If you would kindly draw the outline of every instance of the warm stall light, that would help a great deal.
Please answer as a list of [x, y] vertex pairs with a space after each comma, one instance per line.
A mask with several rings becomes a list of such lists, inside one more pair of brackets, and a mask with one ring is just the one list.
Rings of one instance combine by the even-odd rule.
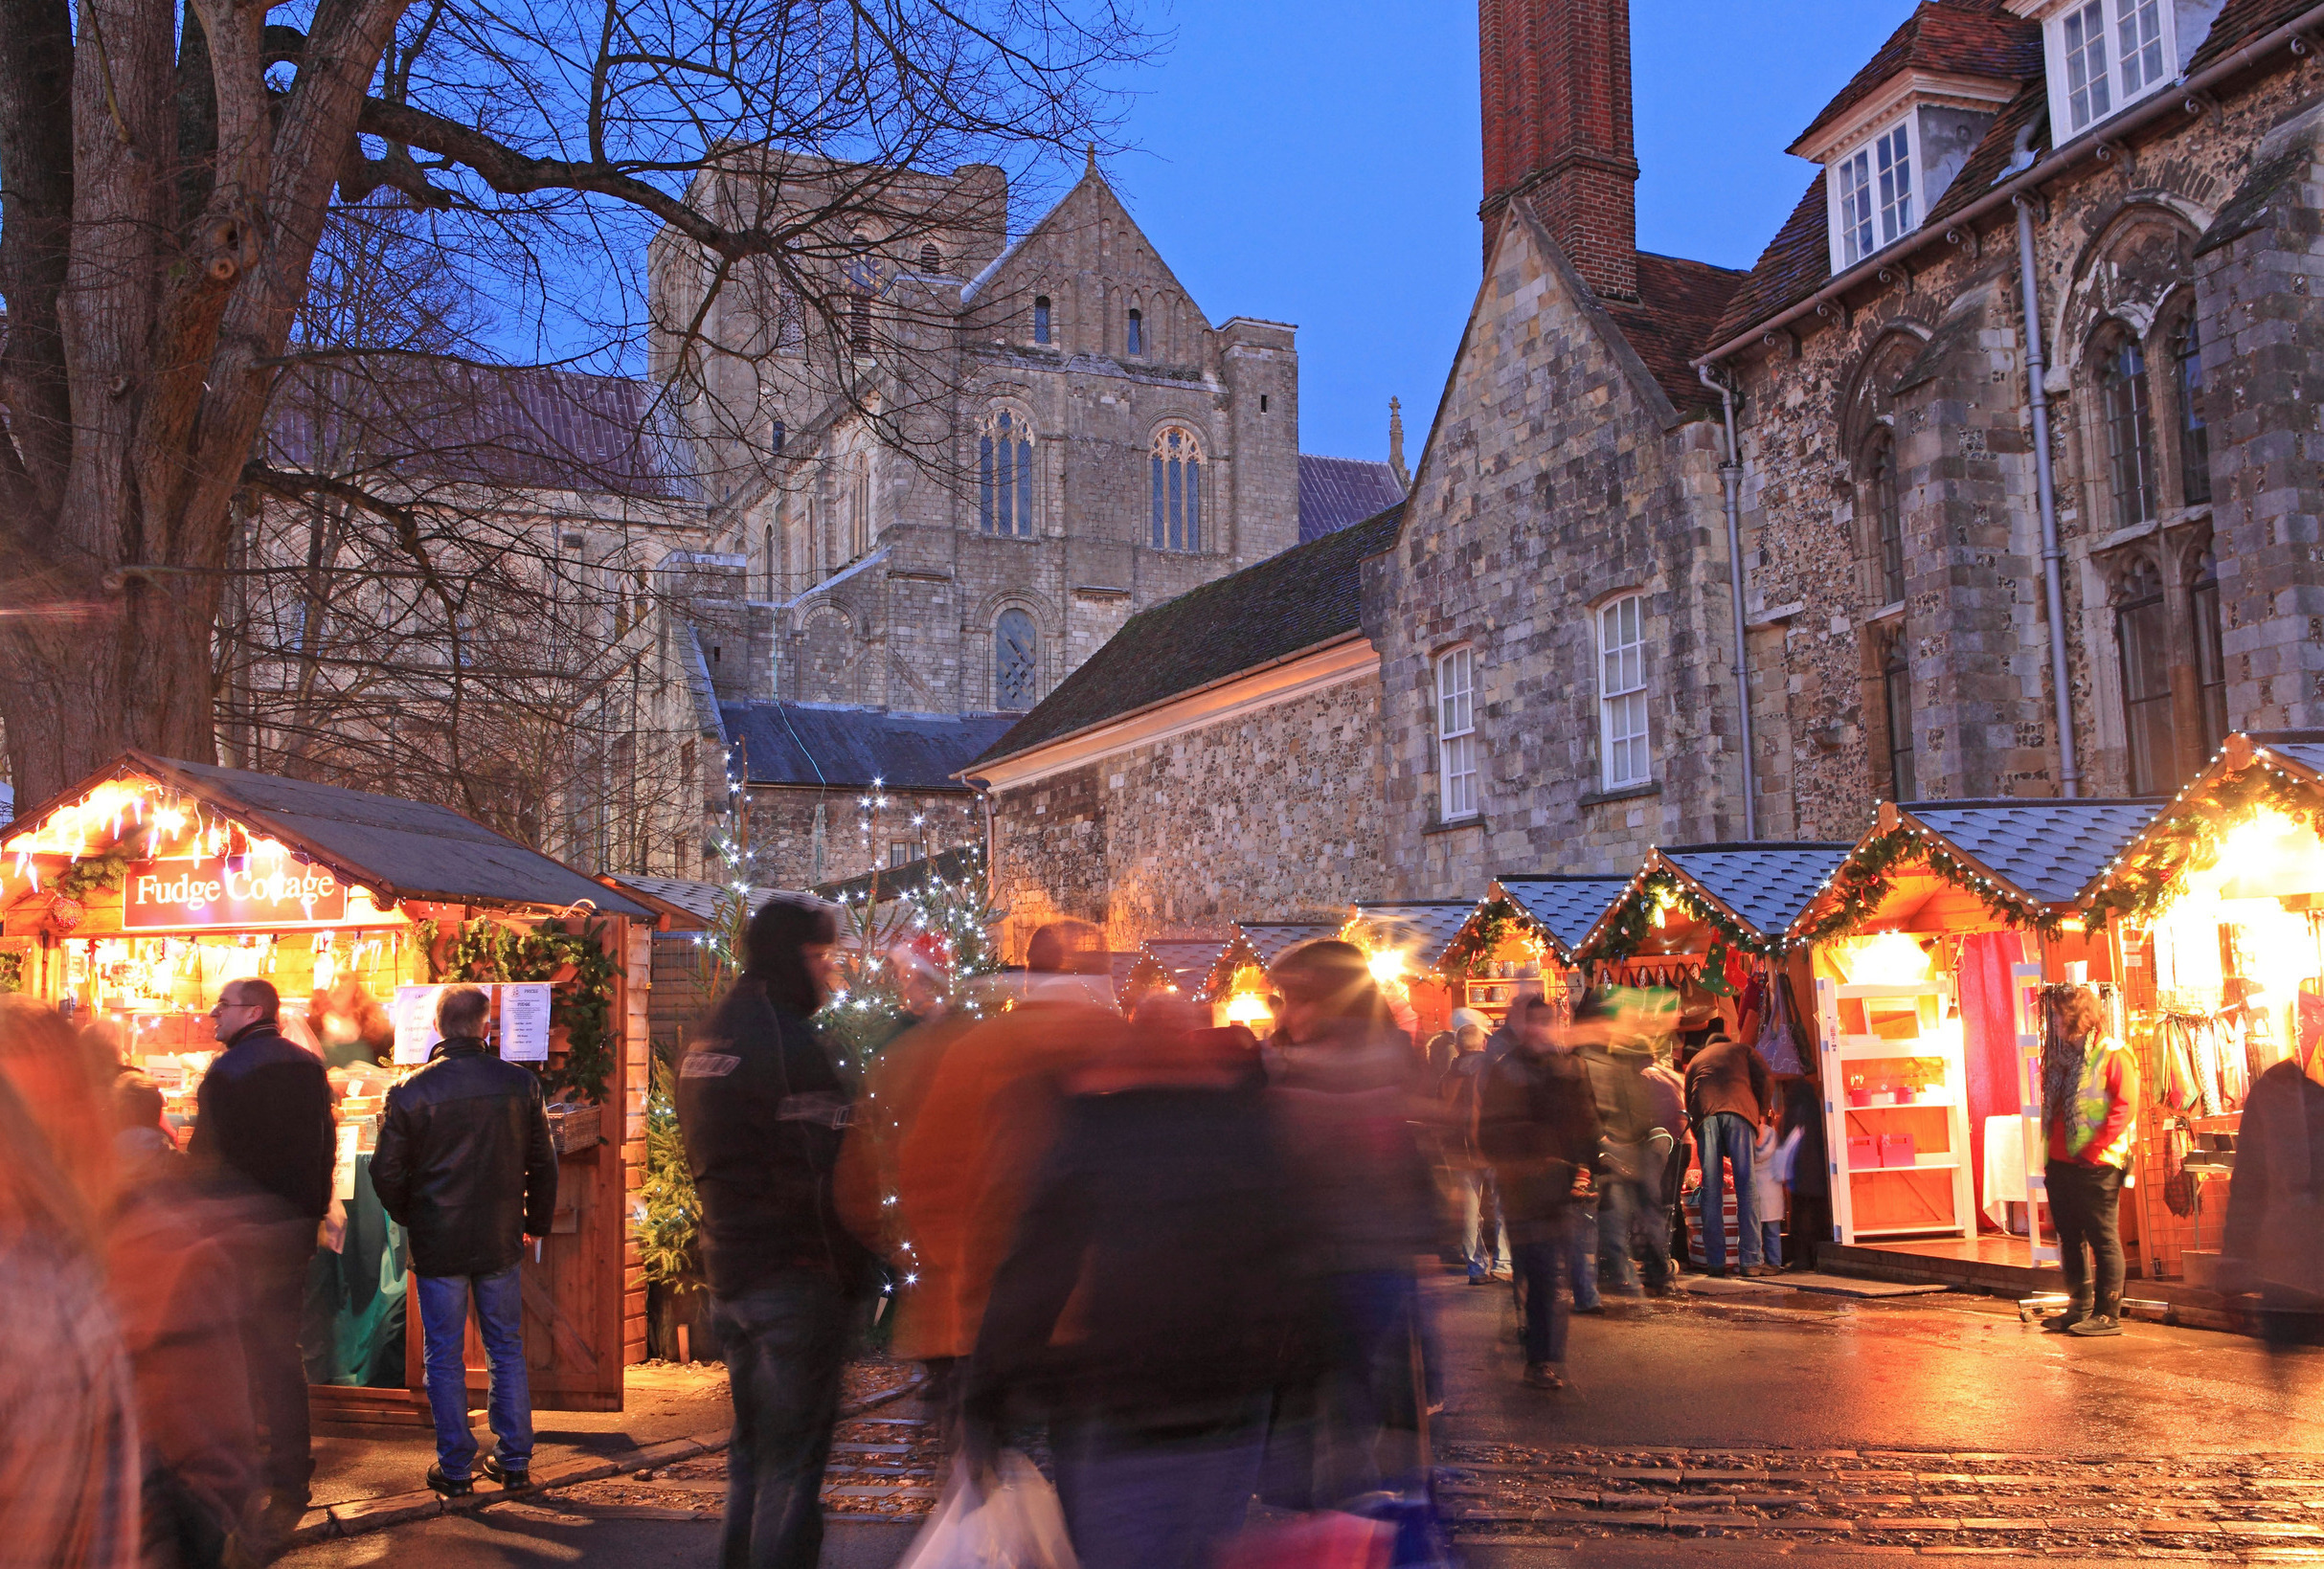
[[1393, 984], [1401, 978], [1406, 969], [1405, 955], [1399, 950], [1384, 948], [1375, 951], [1367, 956], [1367, 967], [1376, 983], [1385, 986]]
[[1265, 997], [1257, 994], [1245, 992], [1233, 995], [1227, 1001], [1224, 1017], [1228, 1023], [1255, 1027], [1259, 1024], [1272, 1021], [1273, 1016]]
[[1907, 932], [1891, 930], [1863, 938], [1855, 945], [1839, 945], [1841, 965], [1849, 984], [1910, 985], [1928, 981], [1930, 972], [1929, 959], [1918, 941]]

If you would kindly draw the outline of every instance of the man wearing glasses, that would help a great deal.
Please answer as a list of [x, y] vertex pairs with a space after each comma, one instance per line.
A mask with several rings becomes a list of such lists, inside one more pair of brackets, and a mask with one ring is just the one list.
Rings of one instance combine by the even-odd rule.
[[215, 1038], [225, 1045], [196, 1091], [197, 1117], [189, 1154], [213, 1180], [247, 1195], [253, 1202], [254, 1222], [243, 1229], [246, 1293], [240, 1321], [254, 1413], [265, 1429], [264, 1481], [270, 1491], [265, 1523], [279, 1535], [296, 1526], [307, 1504], [311, 1461], [306, 1379], [298, 1339], [306, 1271], [330, 1198], [335, 1151], [331, 1090], [321, 1060], [284, 1037], [278, 1027], [279, 997], [270, 982], [250, 976], [226, 982], [212, 1012]]

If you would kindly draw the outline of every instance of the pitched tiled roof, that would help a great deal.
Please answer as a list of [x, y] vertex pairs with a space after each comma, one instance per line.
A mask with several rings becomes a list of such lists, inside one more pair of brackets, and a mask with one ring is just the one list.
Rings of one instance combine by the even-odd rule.
[[1213, 968], [1228, 945], [1225, 939], [1196, 938], [1192, 939], [1149, 939], [1141, 945], [1143, 953], [1161, 967], [1182, 993], [1192, 996], [1207, 988]]
[[746, 754], [749, 783], [862, 788], [878, 782], [895, 790], [958, 791], [966, 788], [951, 776], [1008, 729], [1016, 718], [1006, 714], [936, 715], [775, 701], [720, 704], [719, 710], [725, 734], [738, 760]]
[[1503, 877], [1497, 885], [1568, 957], [1591, 928], [1619, 896], [1629, 881], [1622, 877], [1550, 876], [1526, 878]]
[[1433, 967], [1475, 909], [1474, 903], [1464, 901], [1423, 901], [1393, 903], [1360, 903], [1356, 908], [1358, 920], [1393, 945], [1414, 949], [1411, 957], [1420, 967]]
[[2010, 15], [1996, 0], [1924, 0], [1797, 139], [1803, 141], [1846, 113], [1902, 72], [1915, 70], [2019, 81], [2041, 76], [2043, 67], [2040, 25]]
[[1750, 326], [1815, 294], [1831, 278], [1826, 177], [1819, 169], [1797, 205], [1726, 304], [1726, 311], [1707, 340], [1710, 346], [1726, 342]]
[[1724, 905], [1762, 937], [1781, 934], [1855, 848], [1853, 844], [1767, 841], [1658, 848], [1660, 858]]
[[1362, 561], [1394, 544], [1401, 505], [1359, 525], [1338, 530], [1138, 614], [1024, 718], [974, 760], [979, 764], [1008, 756], [1360, 630]]
[[2253, 732], [2248, 738], [2255, 748], [2263, 750], [2324, 781], [2324, 731], [2307, 730], [2277, 732]]
[[2314, 0], [2227, 0], [2208, 34], [2190, 60], [2186, 75], [2193, 76], [2210, 68], [2236, 49], [2279, 27], [2290, 23], [2313, 7]]
[[[715, 921], [723, 899], [729, 890], [725, 885], [703, 881], [613, 872], [611, 876], [625, 888], [639, 891], [681, 908], [705, 921]], [[770, 886], [755, 885], [747, 889], [746, 901], [754, 911], [779, 890]]]
[[1250, 944], [1263, 965], [1272, 965], [1284, 952], [1300, 943], [1312, 940], [1336, 937], [1342, 929], [1339, 923], [1237, 922], [1237, 929]]
[[1387, 462], [1314, 456], [1302, 453], [1297, 458], [1298, 537], [1302, 544], [1374, 516], [1403, 501], [1405, 492]]
[[595, 375], [551, 367], [491, 367], [424, 356], [363, 362], [360, 370], [305, 370], [280, 393], [268, 416], [266, 460], [288, 469], [427, 478], [442, 482], [613, 494], [644, 499], [691, 500], [694, 488], [665, 404], [665, 390], [637, 378]]
[[1679, 410], [1694, 408], [1712, 397], [1690, 364], [1691, 358], [1708, 347], [1712, 332], [1732, 296], [1746, 280], [1746, 273], [1703, 262], [1641, 252], [1637, 256], [1640, 300], [1635, 303], [1613, 301], [1601, 302], [1657, 382]]
[[2045, 82], [2038, 77], [2021, 87], [2017, 97], [2001, 107], [1955, 178], [1932, 207], [1922, 228], [1940, 227], [1952, 215], [1990, 192], [2018, 154], [2021, 137], [2030, 136], [2029, 147], [2038, 152], [2049, 151], [2048, 96]]
[[2074, 901], [2155, 816], [2163, 804], [2158, 800], [2011, 799], [1907, 803], [1901, 812], [2034, 900], [2054, 906]]

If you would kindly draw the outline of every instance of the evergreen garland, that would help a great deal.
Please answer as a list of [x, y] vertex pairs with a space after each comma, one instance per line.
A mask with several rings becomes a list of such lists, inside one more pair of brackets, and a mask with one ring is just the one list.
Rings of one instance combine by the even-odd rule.
[[82, 900], [90, 892], [101, 889], [118, 889], [124, 885], [128, 866], [138, 858], [127, 839], [123, 839], [97, 856], [81, 859], [51, 877], [44, 885], [49, 890], [68, 898]]
[[1860, 845], [1834, 874], [1829, 888], [1838, 900], [1818, 920], [1792, 933], [1789, 944], [1814, 944], [1855, 933], [1875, 913], [1891, 889], [1896, 872], [1906, 864], [1920, 863], [1938, 878], [1977, 896], [1989, 913], [2005, 926], [2034, 930], [2051, 940], [2060, 935], [2060, 917], [2043, 906], [2023, 900], [1945, 847], [1934, 836], [1905, 823]]
[[2090, 928], [2096, 931], [2117, 917], [2136, 924], [2152, 917], [2172, 897], [2185, 875], [2216, 865], [2222, 839], [2235, 828], [2270, 809], [2324, 836], [2324, 800], [2313, 784], [2271, 766], [2263, 754], [2246, 769], [2189, 787], [2117, 860], [2085, 906]]
[[1522, 912], [1506, 898], [1496, 898], [1474, 912], [1448, 946], [1437, 965], [1439, 973], [1449, 978], [1478, 978], [1480, 966], [1486, 965], [1513, 928], [1523, 919]]
[[506, 927], [485, 916], [460, 926], [448, 965], [437, 978], [444, 982], [508, 983], [546, 982], [552, 984], [552, 1027], [564, 1026], [567, 1049], [562, 1065], [544, 1067], [543, 1080], [552, 1091], [578, 1091], [594, 1102], [603, 1102], [613, 1065], [614, 1000], [620, 968], [616, 958], [605, 950], [603, 922], [569, 923], [564, 917], [544, 921], [529, 932]]
[[1755, 953], [1776, 953], [1783, 946], [1780, 934], [1772, 938], [1764, 937], [1741, 924], [1667, 867], [1658, 866], [1615, 904], [1610, 924], [1588, 956], [1594, 961], [1609, 962], [1630, 958], [1643, 945], [1652, 927], [1653, 910], [1665, 904], [1683, 908], [1692, 918], [1708, 927], [1730, 947]]

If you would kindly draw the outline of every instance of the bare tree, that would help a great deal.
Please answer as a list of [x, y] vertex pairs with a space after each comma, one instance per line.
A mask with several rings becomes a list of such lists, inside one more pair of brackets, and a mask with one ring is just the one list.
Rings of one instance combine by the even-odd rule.
[[[1110, 76], [1143, 47], [1121, 0], [607, 0], [596, 6], [508, 0], [330, 0], [273, 9], [261, 0], [191, 0], [185, 17], [136, 0], [0, 0], [0, 288], [9, 319], [0, 374], [8, 435], [0, 452], [0, 703], [17, 789], [45, 796], [130, 744], [197, 759], [214, 753], [217, 626], [248, 519], [245, 484], [385, 530], [410, 561], [409, 601], [381, 586], [383, 621], [441, 614], [445, 638], [460, 644], [462, 609], [413, 506], [330, 471], [253, 458], [288, 370], [344, 350], [296, 336], [333, 205], [391, 191], [459, 232], [445, 254], [488, 275], [507, 349], [509, 322], [528, 319], [538, 345], [619, 352], [641, 314], [623, 264], [655, 230], [680, 235], [707, 259], [706, 303], [738, 268], [772, 269], [782, 295], [855, 360], [882, 263], [940, 216], [895, 197], [900, 170], [978, 162], [1029, 166], [1103, 131]], [[735, 202], [730, 169], [755, 182], [800, 168], [787, 195]], [[840, 371], [833, 384], [876, 415], [892, 394]]]

